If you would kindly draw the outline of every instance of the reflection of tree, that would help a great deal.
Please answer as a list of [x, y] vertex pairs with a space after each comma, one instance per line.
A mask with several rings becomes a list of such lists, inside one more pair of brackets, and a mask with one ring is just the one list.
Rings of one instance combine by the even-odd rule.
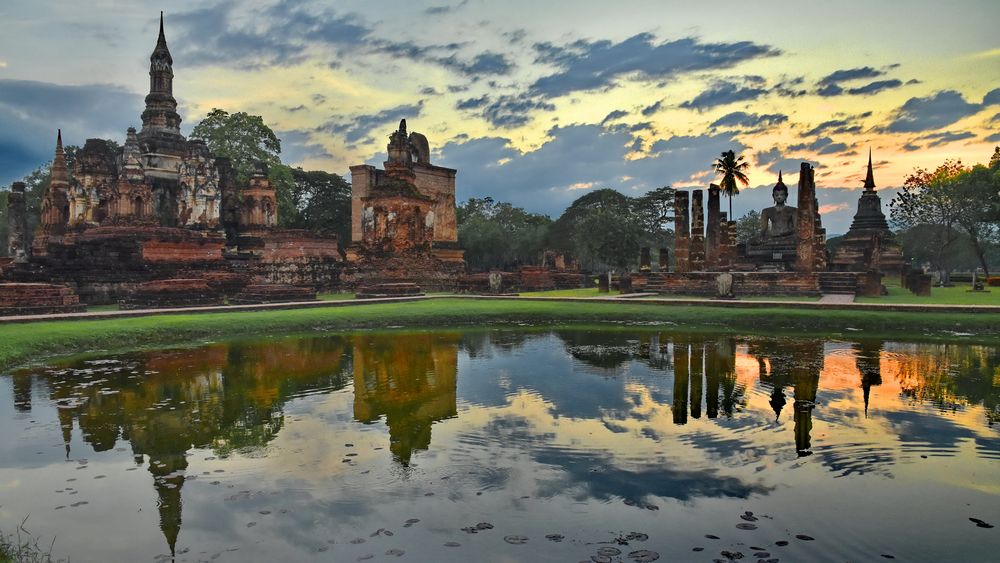
[[881, 368], [880, 364], [881, 360], [882, 345], [881, 341], [864, 341], [855, 344], [856, 354], [856, 366], [861, 376], [861, 385], [863, 392], [864, 406], [865, 416], [867, 417], [870, 399], [870, 391], [872, 386], [878, 386], [882, 384]]
[[563, 342], [568, 352], [577, 360], [589, 366], [613, 373], [619, 370], [630, 361], [642, 362], [655, 369], [667, 369], [670, 365], [670, 357], [667, 351], [665, 334], [657, 332], [622, 333], [603, 331], [559, 331], [558, 336]]
[[121, 362], [104, 367], [100, 363], [80, 362], [42, 376], [57, 407], [68, 455], [70, 437], [74, 421], [79, 425], [84, 439], [96, 452], [112, 449], [119, 438], [129, 441], [138, 464], [147, 456], [157, 495], [161, 529], [172, 553], [181, 527], [181, 493], [188, 464], [185, 454], [192, 448], [212, 448], [221, 456], [237, 451], [251, 456], [275, 437], [282, 424], [282, 406], [295, 394], [318, 388], [341, 388], [345, 385], [346, 345], [342, 339], [314, 339], [210, 346], [198, 349], [137, 354], [122, 357]]
[[822, 341], [803, 340], [799, 341], [783, 340], [756, 340], [748, 343], [748, 353], [757, 359], [760, 372], [759, 376], [762, 383], [774, 387], [770, 402], [777, 418], [786, 402], [783, 391], [786, 386], [793, 386], [794, 429], [796, 450], [800, 457], [811, 455], [811, 439], [812, 415], [818, 390], [819, 379], [824, 359]]
[[385, 415], [390, 435], [390, 450], [402, 466], [408, 466], [414, 450], [423, 450], [429, 447], [431, 436], [431, 427], [434, 422], [456, 416], [457, 366], [458, 347], [462, 340], [461, 333], [420, 333], [416, 334], [376, 334], [360, 335], [353, 338], [353, 367], [355, 392], [354, 415], [359, 422], [372, 422]]
[[895, 378], [899, 383], [904, 395], [916, 401], [933, 403], [941, 409], [954, 410], [969, 404], [981, 404], [985, 407], [988, 425], [1000, 422], [1000, 348], [959, 344], [922, 344], [918, 345], [894, 345], [893, 350], [896, 361]]

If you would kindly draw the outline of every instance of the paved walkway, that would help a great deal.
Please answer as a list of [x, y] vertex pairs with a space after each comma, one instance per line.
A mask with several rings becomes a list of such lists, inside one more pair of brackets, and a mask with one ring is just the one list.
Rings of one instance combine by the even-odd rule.
[[702, 298], [674, 298], [670, 297], [629, 299], [618, 296], [610, 297], [491, 296], [482, 295], [438, 295], [326, 301], [315, 301], [263, 304], [131, 310], [35, 315], [0, 316], [0, 324], [72, 320], [92, 320], [137, 317], [170, 314], [187, 314], [317, 308], [360, 306], [383, 303], [399, 303], [437, 299], [516, 300], [570, 302], [586, 302], [623, 303], [657, 306], [702, 306], [728, 308], [785, 308], [826, 310], [833, 309], [875, 311], [898, 311], [987, 314], [1000, 315], [1000, 306], [984, 305], [906, 304], [855, 303], [852, 296], [829, 295], [824, 297], [845, 297], [851, 300], [837, 299], [814, 301], [760, 301], [722, 300]]
[[826, 304], [845, 304], [854, 303], [855, 299], [855, 296], [850, 294], [824, 294], [818, 302]]

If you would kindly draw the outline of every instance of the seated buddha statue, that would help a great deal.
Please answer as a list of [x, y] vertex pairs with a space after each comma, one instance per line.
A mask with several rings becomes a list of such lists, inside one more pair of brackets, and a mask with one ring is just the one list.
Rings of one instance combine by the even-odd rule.
[[768, 244], [794, 242], [797, 224], [797, 208], [785, 204], [788, 197], [788, 189], [783, 182], [780, 172], [778, 182], [773, 188], [772, 195], [775, 205], [764, 209], [761, 214], [761, 228], [759, 234], [759, 243]]

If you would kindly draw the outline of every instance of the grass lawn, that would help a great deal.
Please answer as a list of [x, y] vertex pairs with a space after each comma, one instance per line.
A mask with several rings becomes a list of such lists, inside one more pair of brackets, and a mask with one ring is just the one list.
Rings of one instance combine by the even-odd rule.
[[821, 312], [779, 306], [755, 309], [732, 309], [687, 305], [664, 305], [630, 302], [561, 302], [557, 301], [450, 299], [446, 298], [411, 302], [379, 303], [340, 307], [239, 312], [165, 314], [121, 319], [51, 321], [0, 325], [0, 369], [56, 355], [165, 346], [210, 340], [222, 340], [246, 336], [279, 335], [376, 328], [471, 327], [585, 325], [609, 328], [656, 326], [658, 330], [671, 331], [801, 336], [806, 335], [851, 338], [858, 337], [915, 340], [955, 340], [993, 343], [1000, 342], [1000, 325], [992, 315], [885, 311], [830, 310]]
[[965, 283], [957, 284], [953, 287], [932, 287], [930, 297], [916, 296], [908, 290], [901, 288], [897, 279], [884, 278], [883, 282], [888, 291], [888, 295], [880, 297], [857, 297], [855, 302], [864, 303], [909, 304], [938, 304], [961, 305], [987, 305], [1000, 306], [1000, 287], [985, 287], [990, 293], [970, 292], [971, 283]]

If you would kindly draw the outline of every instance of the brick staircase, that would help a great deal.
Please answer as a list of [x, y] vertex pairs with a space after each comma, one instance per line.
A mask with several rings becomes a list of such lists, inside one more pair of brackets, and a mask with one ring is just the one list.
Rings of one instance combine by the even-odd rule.
[[825, 295], [835, 294], [844, 295], [855, 295], [857, 291], [857, 274], [852, 272], [821, 272], [819, 275], [819, 282], [821, 293]]

